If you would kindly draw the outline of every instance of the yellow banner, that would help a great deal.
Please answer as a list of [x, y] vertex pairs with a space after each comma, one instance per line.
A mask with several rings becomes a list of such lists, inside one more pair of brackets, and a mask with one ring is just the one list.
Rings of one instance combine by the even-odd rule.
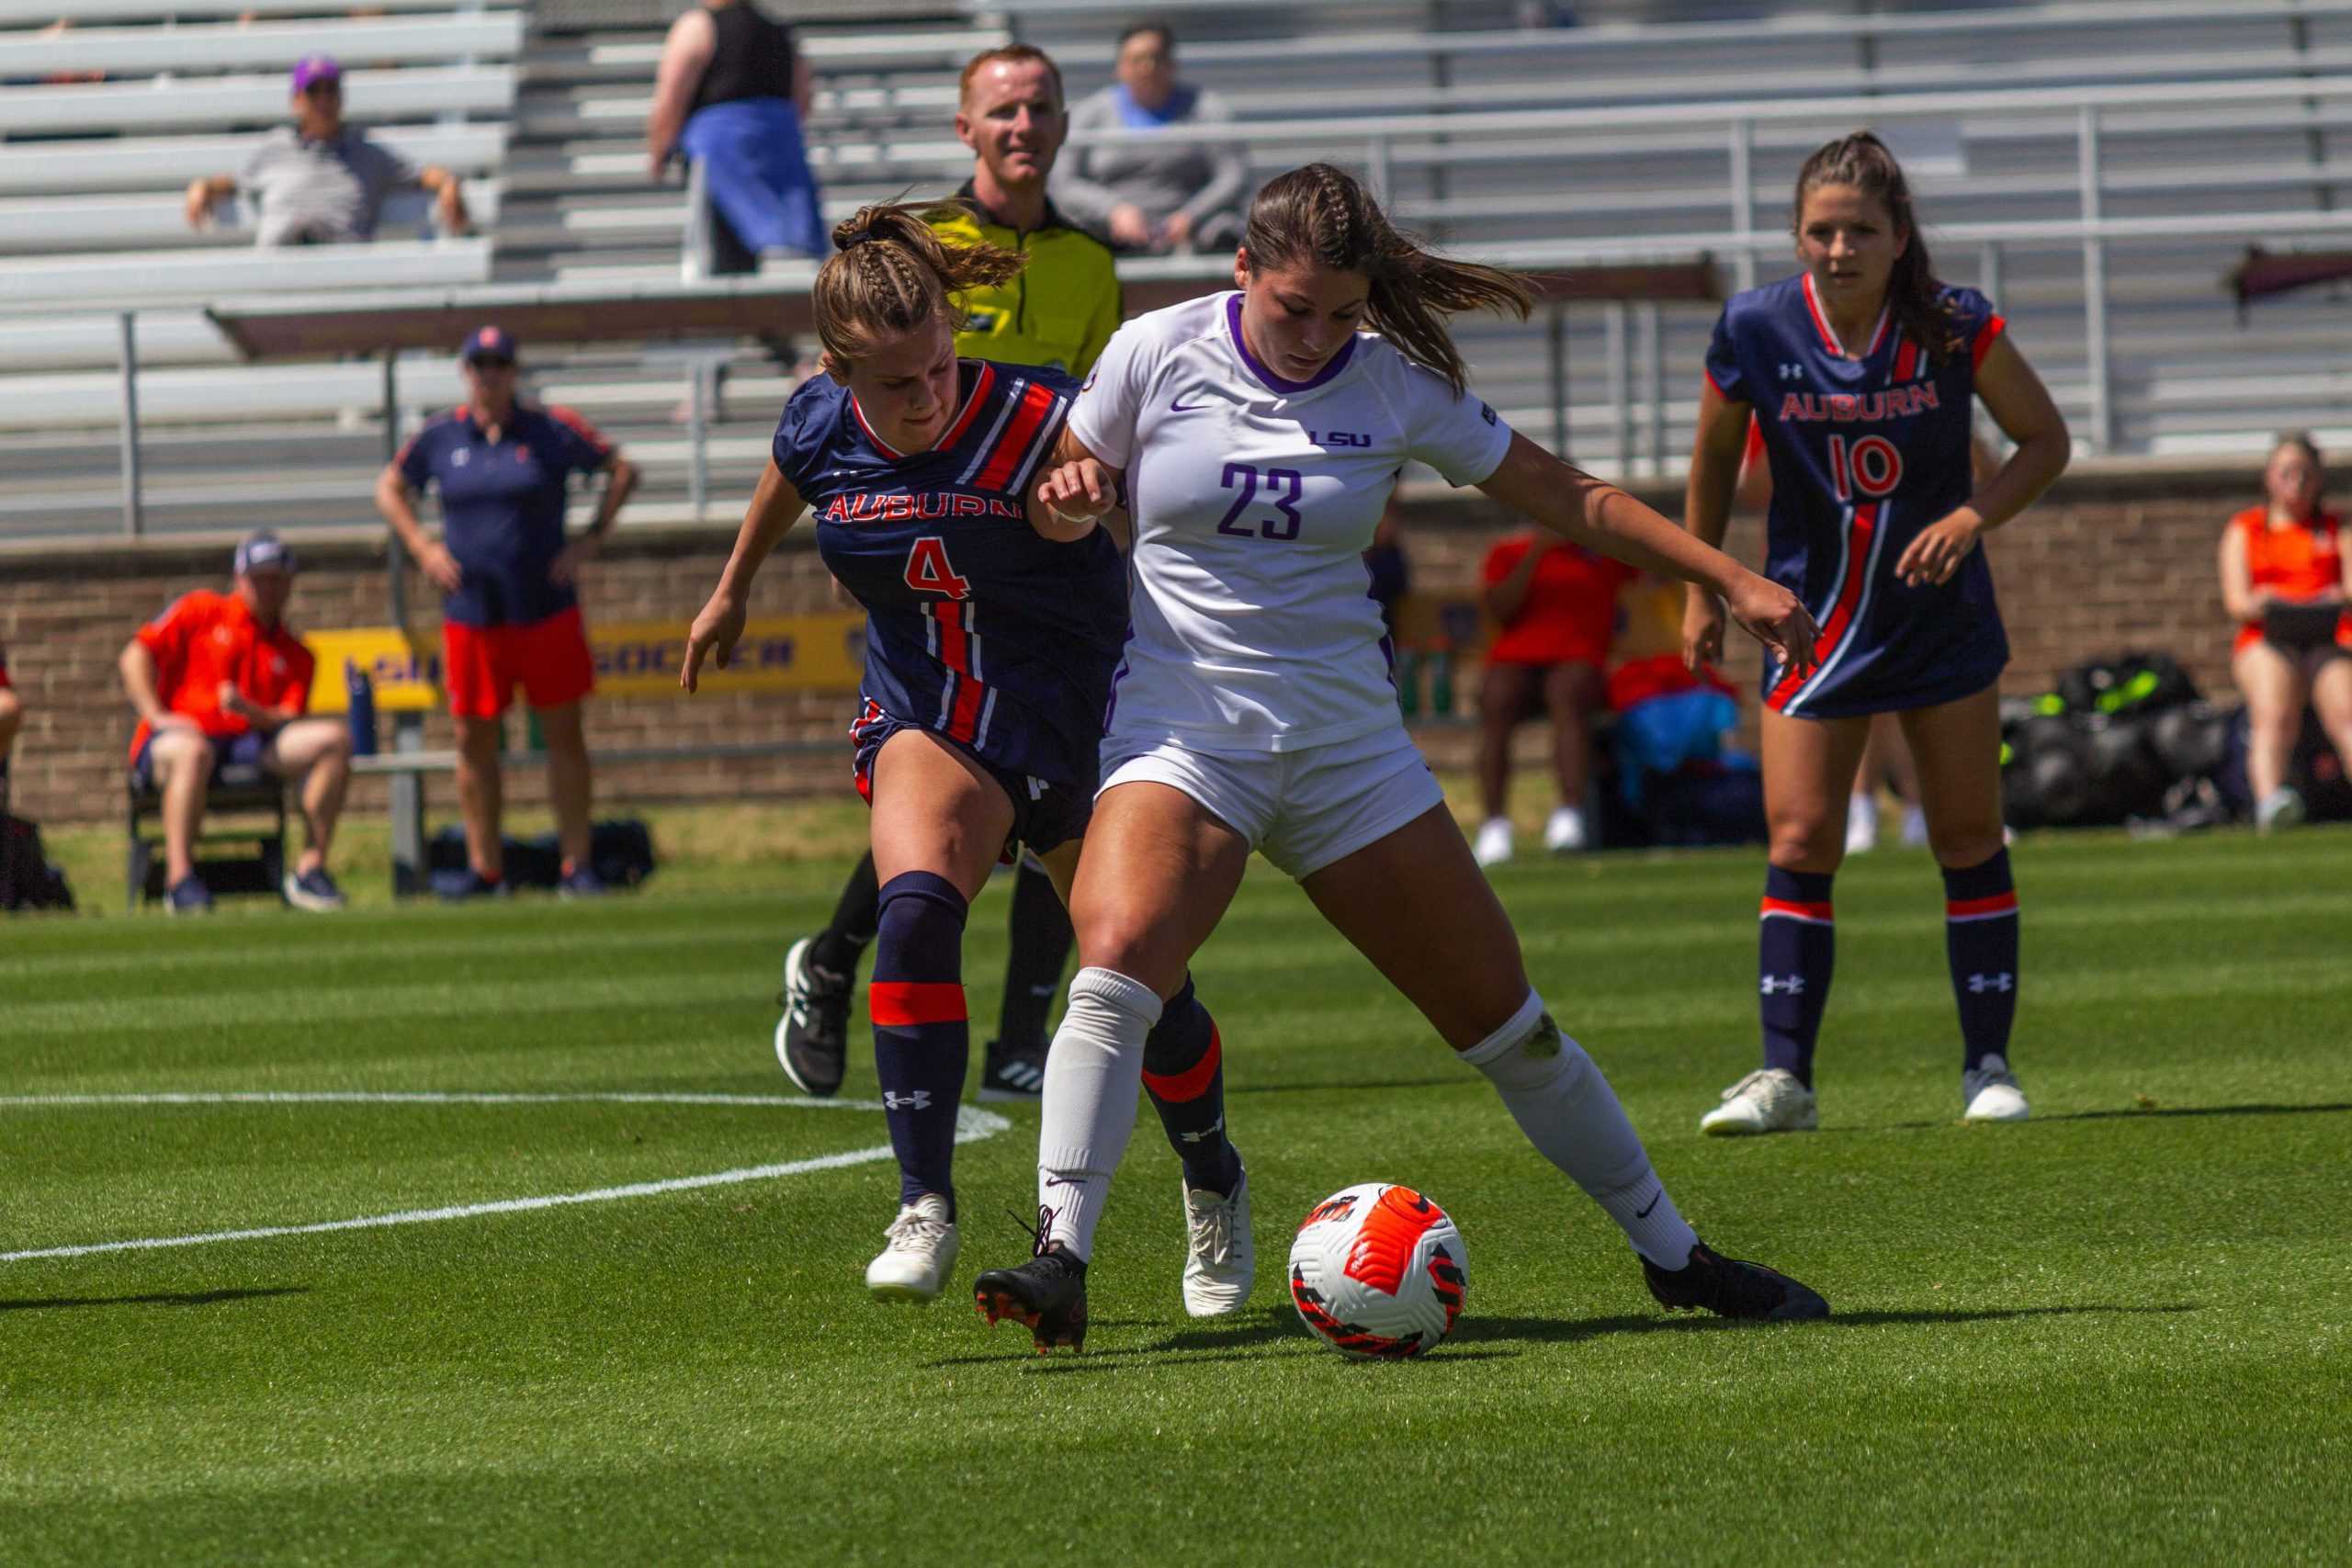
[[354, 665], [370, 679], [378, 712], [429, 711], [441, 705], [442, 663], [438, 647], [398, 626], [376, 626], [307, 633], [302, 640], [318, 661], [308, 712], [314, 715], [340, 715], [348, 711], [348, 666]]
[[[856, 689], [864, 664], [865, 615], [853, 611], [751, 619], [726, 671], [707, 660], [697, 681], [704, 691], [841, 691]], [[587, 624], [600, 695], [622, 697], [676, 694], [689, 623], [683, 617], [672, 620]]]

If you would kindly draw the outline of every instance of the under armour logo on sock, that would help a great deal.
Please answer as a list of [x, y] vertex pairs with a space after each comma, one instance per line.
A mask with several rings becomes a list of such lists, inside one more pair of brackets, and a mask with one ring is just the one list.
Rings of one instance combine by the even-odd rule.
[[1981, 995], [1990, 991], [2007, 993], [2015, 988], [2015, 979], [2012, 973], [2002, 972], [1995, 975], [1973, 974], [1967, 979], [1967, 987], [1972, 993]]
[[916, 1090], [907, 1094], [886, 1090], [883, 1095], [886, 1110], [924, 1110], [930, 1108], [931, 1097], [927, 1090]]
[[1801, 975], [1793, 974], [1785, 976], [1763, 976], [1759, 983], [1759, 993], [1766, 997], [1783, 994], [1792, 996], [1802, 995], [1804, 989], [1804, 977]]
[[1221, 1134], [1226, 1123], [1221, 1113], [1208, 1128], [1194, 1132], [1186, 1132], [1180, 1134], [1182, 1141], [1189, 1144], [1196, 1144], [1204, 1142]]

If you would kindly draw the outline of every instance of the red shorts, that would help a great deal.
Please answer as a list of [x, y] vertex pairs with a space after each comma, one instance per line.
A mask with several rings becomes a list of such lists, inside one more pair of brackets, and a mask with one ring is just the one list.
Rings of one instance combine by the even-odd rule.
[[544, 710], [577, 701], [593, 692], [594, 682], [593, 659], [577, 605], [530, 624], [480, 627], [447, 621], [444, 626], [444, 678], [452, 713], [461, 717], [496, 718], [505, 711], [519, 683], [531, 708]]

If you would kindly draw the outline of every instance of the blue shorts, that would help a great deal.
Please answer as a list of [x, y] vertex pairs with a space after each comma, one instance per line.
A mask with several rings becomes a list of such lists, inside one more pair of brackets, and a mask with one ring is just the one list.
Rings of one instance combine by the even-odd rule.
[[[214, 787], [243, 786], [257, 783], [266, 775], [264, 761], [271, 738], [250, 731], [235, 736], [211, 738], [216, 753], [209, 783]], [[157, 787], [150, 762], [154, 736], [151, 734], [132, 759], [131, 776], [134, 785], [143, 791]]]
[[884, 743], [902, 729], [921, 730], [972, 759], [1003, 789], [1013, 808], [1013, 823], [1001, 856], [1009, 864], [1016, 858], [1019, 846], [1039, 855], [1082, 836], [1092, 813], [1093, 788], [1078, 789], [1001, 768], [936, 729], [899, 720], [868, 701], [851, 731], [854, 747], [854, 781], [860, 795], [871, 804], [873, 764]]

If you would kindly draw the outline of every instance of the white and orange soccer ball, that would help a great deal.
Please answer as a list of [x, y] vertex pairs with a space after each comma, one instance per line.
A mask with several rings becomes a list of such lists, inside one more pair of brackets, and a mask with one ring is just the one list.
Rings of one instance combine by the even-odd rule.
[[1459, 1317], [1466, 1292], [1466, 1256], [1460, 1233], [1443, 1210], [1412, 1188], [1376, 1182], [1351, 1186], [1321, 1201], [1307, 1213], [1297, 1233], [1289, 1258], [1290, 1292], [1300, 1316], [1316, 1337], [1344, 1353], [1362, 1358], [1396, 1359], [1422, 1354], [1447, 1337]]

